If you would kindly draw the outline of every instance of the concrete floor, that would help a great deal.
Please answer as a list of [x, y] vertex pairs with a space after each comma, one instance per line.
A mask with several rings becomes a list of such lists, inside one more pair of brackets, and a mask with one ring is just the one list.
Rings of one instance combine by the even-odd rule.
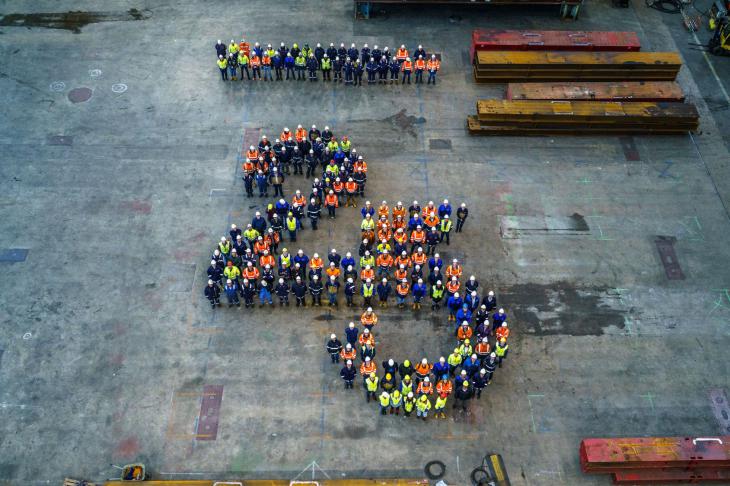
[[[444, 460], [449, 484], [468, 484], [468, 473], [489, 450], [502, 453], [514, 485], [608, 484], [609, 479], [581, 475], [576, 448], [583, 436], [726, 435], [711, 408], [710, 391], [727, 390], [730, 307], [727, 234], [730, 187], [727, 104], [701, 53], [685, 47], [691, 38], [676, 25], [680, 18], [648, 10], [641, 1], [627, 11], [590, 1], [577, 22], [560, 21], [553, 10], [395, 9], [368, 21], [354, 21], [351, 2], [308, 1], [300, 6], [255, 0], [234, 8], [227, 2], [105, 2], [102, 21], [65, 29], [0, 27], [0, 145], [0, 249], [29, 249], [25, 262], [1, 263], [0, 362], [0, 484], [54, 484], [65, 476], [105, 479], [117, 473], [110, 465], [142, 459], [157, 478], [265, 478], [348, 477], [419, 476], [427, 460]], [[326, 125], [349, 136], [370, 163], [369, 199], [466, 201], [472, 209], [466, 232], [441, 254], [461, 257], [486, 288], [493, 288], [511, 316], [514, 336], [508, 363], [471, 415], [430, 423], [379, 417], [358, 391], [345, 392], [322, 347], [329, 332], [341, 332], [355, 312], [210, 310], [201, 292], [209, 251], [231, 222], [246, 223], [263, 202], [243, 199], [236, 155], [245, 134], [273, 134], [296, 123]], [[502, 87], [476, 86], [471, 80], [467, 51], [474, 27], [637, 30], [646, 50], [680, 50], [688, 63], [679, 80], [702, 113], [702, 133], [678, 137], [483, 138], [468, 136], [464, 122], [479, 97], [502, 96]], [[444, 54], [439, 86], [336, 88], [324, 85], [221, 83], [213, 57], [215, 39], [239, 39], [242, 31], [249, 40], [423, 45]], [[382, 311], [378, 358], [436, 358], [452, 346], [444, 314]], [[305, 231], [300, 245], [310, 254], [334, 247], [343, 252], [358, 245], [358, 216], [349, 208], [315, 235]], [[217, 440], [194, 440], [203, 386], [224, 386]], [[3, 13], [98, 11], [99, 2], [4, 1]], [[502, 238], [499, 229], [529, 226], [537, 217], [560, 223], [577, 212], [590, 229], [576, 233], [515, 231]], [[653, 240], [659, 235], [672, 236], [685, 279], [668, 281]], [[80, 86], [94, 90], [88, 102], [71, 103], [67, 95]], [[430, 139], [450, 139], [452, 150], [430, 150]], [[710, 61], [726, 80], [730, 61], [713, 57]], [[291, 178], [285, 190], [307, 187], [302, 179]]]

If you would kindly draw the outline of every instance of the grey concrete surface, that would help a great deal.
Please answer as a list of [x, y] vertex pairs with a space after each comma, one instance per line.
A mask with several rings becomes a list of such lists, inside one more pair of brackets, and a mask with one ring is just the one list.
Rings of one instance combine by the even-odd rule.
[[[586, 436], [714, 435], [722, 433], [709, 401], [710, 390], [728, 390], [729, 296], [728, 199], [727, 111], [710, 103], [718, 93], [701, 53], [684, 48], [685, 38], [668, 17], [637, 4], [627, 10], [612, 9], [606, 2], [590, 2], [577, 22], [560, 21], [553, 10], [396, 8], [368, 21], [355, 21], [351, 2], [137, 2], [5, 1], [1, 13], [102, 12], [101, 21], [59, 28], [0, 26], [0, 249], [28, 248], [26, 261], [0, 264], [0, 484], [56, 484], [64, 475], [102, 480], [117, 474], [110, 465], [142, 459], [156, 476], [170, 478], [293, 477], [371, 477], [419, 475], [427, 460], [444, 460], [449, 484], [468, 484], [468, 474], [488, 450], [502, 453], [514, 485], [608, 484], [609, 478], [581, 475], [576, 448]], [[296, 123], [326, 125], [349, 136], [370, 163], [369, 200], [466, 200], [472, 212], [465, 230], [442, 255], [460, 257], [486, 288], [493, 288], [510, 315], [514, 334], [508, 363], [470, 415], [426, 423], [378, 416], [359, 391], [344, 391], [322, 347], [332, 329], [340, 334], [355, 312], [281, 309], [270, 312], [221, 309], [211, 312], [201, 292], [209, 251], [231, 222], [246, 223], [263, 202], [243, 199], [236, 158], [246, 128], [271, 136]], [[679, 81], [702, 110], [702, 133], [680, 137], [481, 138], [468, 136], [464, 124], [478, 97], [502, 96], [502, 88], [473, 85], [467, 55], [471, 30], [476, 27], [637, 30], [644, 45], [656, 50], [680, 48], [687, 63]], [[444, 55], [437, 87], [337, 87], [299, 83], [221, 83], [214, 61], [214, 40], [242, 36], [250, 40], [423, 45]], [[377, 358], [437, 358], [453, 345], [444, 314], [382, 311]], [[347, 208], [316, 235], [306, 230], [299, 245], [310, 253], [352, 249], [358, 244], [358, 214]], [[215, 441], [194, 440], [202, 388], [208, 384], [225, 386], [218, 435]], [[526, 228], [537, 219], [564, 220], [578, 213], [590, 229], [577, 233], [515, 231], [516, 238], [502, 238], [500, 228]], [[685, 280], [668, 281], [653, 242], [657, 235], [672, 236]], [[90, 100], [72, 104], [68, 93], [83, 86], [93, 90]], [[451, 139], [452, 150], [430, 150], [429, 139]], [[623, 147], [634, 142], [640, 161], [628, 161]], [[302, 179], [289, 179], [286, 191], [308, 186]], [[712, 58], [718, 72], [727, 73], [727, 59]]]

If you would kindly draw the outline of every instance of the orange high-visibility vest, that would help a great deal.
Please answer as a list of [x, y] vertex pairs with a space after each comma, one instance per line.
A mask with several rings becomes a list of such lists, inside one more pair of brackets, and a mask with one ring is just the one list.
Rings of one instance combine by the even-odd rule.
[[401, 267], [399, 266], [404, 264], [405, 268], [409, 268], [411, 265], [411, 260], [406, 255], [405, 257], [401, 255], [396, 258], [396, 262], [395, 262], [398, 267]]
[[255, 68], [260, 66], [261, 62], [260, 58], [258, 56], [254, 55], [255, 56], [251, 57], [251, 64], [252, 68]]
[[452, 294], [458, 292], [460, 288], [460, 285], [458, 281], [451, 281], [447, 282], [446, 287], [447, 291]]
[[363, 348], [366, 344], [370, 344], [372, 346], [375, 344], [373, 335], [369, 333], [368, 334], [362, 333], [361, 333], [358, 338], [359, 345], [360, 344]]
[[368, 270], [367, 268], [363, 268], [361, 271], [360, 276], [361, 280], [364, 282], [368, 279], [373, 280], [375, 275], [375, 274], [372, 268]]
[[437, 383], [436, 388], [437, 393], [441, 395], [448, 395], [452, 393], [453, 387], [451, 382], [447, 380], [446, 381], [442, 380]]
[[323, 260], [319, 257], [315, 258], [310, 259], [310, 268], [313, 270], [318, 270], [322, 268], [323, 266]]
[[418, 59], [417, 61], [416, 59], [416, 69], [419, 70], [424, 70], [425, 68], [425, 63], [422, 59]]
[[434, 207], [429, 207], [427, 206], [423, 208], [422, 212], [422, 216], [425, 220], [429, 215], [434, 215], [434, 217], [437, 213], [437, 209]]
[[404, 62], [403, 63], [403, 71], [406, 72], [412, 71], [412, 62], [410, 61], [406, 61]]
[[353, 181], [349, 181], [345, 183], [345, 188], [348, 193], [349, 194], [353, 194], [356, 192], [357, 188], [357, 184]]
[[260, 265], [263, 269], [267, 264], [272, 268], [274, 268], [275, 264], [275, 260], [273, 256], [269, 254], [270, 255], [262, 255], [260, 258]]
[[370, 361], [369, 364], [365, 362], [362, 363], [360, 367], [360, 372], [364, 377], [368, 377], [371, 373], [376, 373], [377, 369], [377, 368], [374, 362]]
[[509, 332], [510, 332], [509, 328], [506, 328], [501, 326], [496, 329], [495, 334], [496, 332], [497, 341], [499, 341], [503, 338], [507, 339], [509, 336]]
[[250, 162], [254, 163], [258, 160], [259, 154], [257, 149], [253, 149], [255, 150], [248, 150], [247, 154], [247, 158]]
[[429, 374], [432, 368], [432, 366], [428, 364], [429, 363], [425, 364], [419, 362], [414, 368], [417, 374], [424, 376]]
[[348, 359], [354, 361], [356, 356], [356, 351], [352, 348], [348, 353], [345, 348], [343, 348], [340, 353], [341, 358], [346, 362]]
[[405, 218], [406, 214], [406, 208], [402, 206], [399, 209], [397, 206], [393, 208], [392, 212], [394, 223], [397, 218], [397, 216], [402, 216], [400, 217]]
[[406, 279], [408, 275], [406, 270], [401, 270], [400, 267], [397, 271], [396, 269], [394, 276], [397, 281], [400, 281]]
[[249, 174], [253, 172], [254, 171], [254, 167], [253, 163], [249, 160], [248, 160], [242, 165], [242, 169], [245, 174]]
[[474, 350], [476, 354], [480, 355], [484, 355], [489, 354], [490, 350], [490, 344], [487, 342], [483, 342], [481, 341], [476, 345]]
[[294, 195], [292, 199], [292, 206], [293, 204], [297, 204], [300, 206], [304, 206], [305, 202], [305, 200], [304, 196], [300, 195], [298, 196]]
[[451, 264], [453, 265], [448, 265], [445, 272], [448, 278], [449, 277], [455, 276], [458, 278], [460, 277], [462, 273], [462, 269], [460, 265], [455, 265]]
[[325, 198], [325, 202], [326, 206], [331, 206], [338, 207], [339, 205], [337, 196], [334, 194], [328, 194]]
[[429, 383], [424, 382], [426, 381], [421, 381], [418, 386], [417, 391], [417, 393], [421, 394], [421, 393], [429, 395], [433, 393], [433, 384], [429, 382]]
[[399, 49], [397, 50], [396, 59], [399, 61], [405, 61], [405, 60], [408, 56], [407, 51], [406, 49]]
[[289, 131], [282, 131], [279, 138], [282, 143], [291, 139], [292, 137], [291, 132]]
[[269, 249], [269, 245], [266, 241], [262, 239], [261, 241], [257, 241], [254, 245], [254, 253], [257, 254], [263, 254], [264, 251]]
[[385, 253], [378, 255], [377, 261], [377, 265], [380, 267], [385, 268], [389, 268], [393, 265], [393, 261], [394, 261], [391, 255]]
[[429, 60], [426, 65], [427, 69], [430, 71], [438, 71], [440, 67], [440, 62], [437, 60]]
[[357, 171], [361, 170], [362, 172], [367, 173], [367, 166], [366, 162], [358, 160], [353, 166], [354, 170]]
[[365, 325], [373, 325], [377, 323], [377, 316], [373, 313], [369, 314], [366, 312], [361, 315], [361, 323]]
[[457, 339], [461, 341], [472, 337], [473, 333], [472, 329], [469, 327], [464, 328], [464, 326], [459, 326], [458, 330], [457, 331]]
[[378, 215], [379, 219], [380, 217], [384, 216], [387, 218], [389, 214], [389, 207], [386, 205], [381, 205], [378, 209]]
[[[397, 243], [401, 244], [405, 244], [408, 240], [408, 235], [404, 232], [396, 231], [394, 235], [394, 239]], [[394, 222], [394, 226], [399, 223], [397, 222], [398, 221]], [[403, 222], [403, 226], [405, 226], [405, 222]], [[402, 228], [398, 228], [396, 229], [400, 229]]]
[[303, 141], [306, 136], [307, 136], [306, 131], [302, 128], [298, 128], [295, 133], [295, 137], [297, 141], [298, 142], [299, 142]]
[[268, 66], [271, 64], [271, 60], [270, 57], [266, 56], [264, 56], [262, 62], [263, 65]]
[[377, 234], [379, 242], [380, 241], [385, 240], [386, 242], [390, 240], [392, 236], [392, 232], [387, 228], [383, 229], [380, 229]]
[[410, 240], [411, 242], [412, 243], [416, 242], [420, 243], [424, 241], [425, 241], [425, 232], [422, 230], [414, 230], [411, 234]]
[[342, 192], [344, 188], [344, 184], [341, 182], [334, 182], [332, 186], [333, 190], [336, 194], [338, 194]]
[[253, 267], [246, 267], [246, 268], [243, 273], [244, 277], [245, 278], [249, 280], [255, 280], [259, 278], [259, 272], [257, 268], [252, 266]]
[[239, 44], [239, 48], [245, 55], [250, 57], [250, 44], [246, 42], [240, 42]]
[[329, 277], [333, 276], [336, 277], [336, 278], [340, 276], [340, 272], [339, 268], [335, 267], [329, 267], [326, 269], [326, 273]]
[[406, 282], [401, 281], [397, 286], [396, 289], [398, 294], [404, 297], [408, 295], [410, 288], [410, 287], [406, 280]]
[[428, 215], [424, 220], [424, 224], [428, 227], [431, 228], [436, 227], [439, 223], [439, 217], [434, 214], [430, 214], [432, 215]]
[[412, 256], [413, 263], [416, 265], [420, 265], [422, 268], [425, 263], [426, 263], [427, 257], [425, 253], [421, 253], [415, 252]]

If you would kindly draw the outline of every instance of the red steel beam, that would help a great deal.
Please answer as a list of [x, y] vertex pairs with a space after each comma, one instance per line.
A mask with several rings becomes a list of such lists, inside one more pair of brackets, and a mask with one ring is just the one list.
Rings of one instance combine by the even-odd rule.
[[660, 469], [624, 470], [613, 473], [613, 484], [622, 485], [662, 484], [673, 483], [689, 484], [708, 483], [723, 483], [727, 484], [730, 479], [730, 469], [694, 469], [688, 470], [664, 468]]
[[715, 437], [616, 438], [598, 439], [597, 438], [585, 439], [580, 443], [580, 461], [584, 472], [607, 473], [616, 472], [622, 469], [668, 468], [730, 468], [730, 436]]
[[485, 29], [478, 29], [473, 31], [471, 49], [472, 60], [476, 51], [483, 50], [550, 50], [573, 51], [639, 51], [641, 46], [637, 34], [633, 32], [589, 31], [537, 31], [515, 30]]

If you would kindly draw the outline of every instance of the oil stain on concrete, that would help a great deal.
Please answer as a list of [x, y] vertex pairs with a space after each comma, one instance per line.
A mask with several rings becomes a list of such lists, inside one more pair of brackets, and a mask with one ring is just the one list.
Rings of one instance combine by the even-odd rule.
[[528, 283], [511, 286], [502, 293], [502, 300], [514, 304], [506, 310], [508, 314], [508, 321], [513, 320], [520, 330], [528, 334], [542, 336], [549, 335], [598, 336], [607, 332], [624, 329], [626, 309], [621, 308], [616, 297], [611, 294], [609, 288], [579, 287], [563, 282], [549, 285], [533, 284]]
[[151, 15], [150, 10], [140, 10], [133, 8], [125, 12], [94, 12], [74, 11], [54, 13], [24, 13], [3, 15], [0, 19], [0, 26], [13, 27], [35, 27], [68, 30], [76, 34], [80, 33], [82, 28], [92, 23], [123, 21], [137, 21], [149, 19]]

